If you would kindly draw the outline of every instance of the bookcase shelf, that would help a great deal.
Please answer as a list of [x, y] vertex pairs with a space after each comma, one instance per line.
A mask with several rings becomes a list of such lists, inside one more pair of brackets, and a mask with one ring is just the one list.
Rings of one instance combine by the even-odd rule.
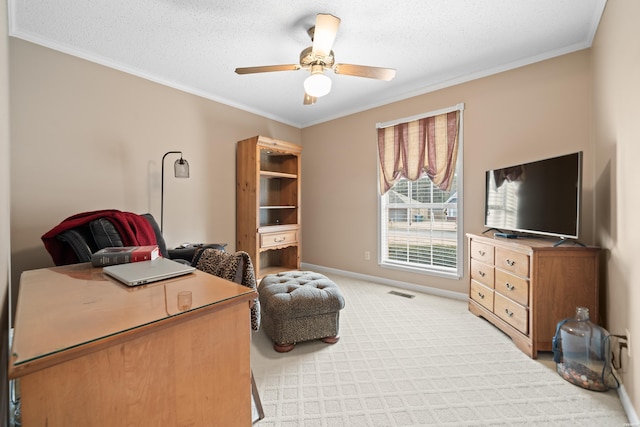
[[273, 178], [282, 178], [297, 179], [297, 175], [295, 174], [286, 173], [269, 171], [260, 171], [260, 176], [266, 178], [266, 179]]

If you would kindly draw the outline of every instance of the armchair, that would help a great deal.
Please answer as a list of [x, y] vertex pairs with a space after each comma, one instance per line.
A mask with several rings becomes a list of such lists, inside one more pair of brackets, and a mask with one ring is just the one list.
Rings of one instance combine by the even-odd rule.
[[168, 249], [159, 227], [153, 216], [149, 213], [141, 215], [115, 210], [101, 210], [81, 213], [68, 217], [42, 236], [42, 240], [56, 265], [62, 265], [85, 262], [89, 262], [93, 253], [100, 249], [107, 247], [158, 245], [160, 252], [163, 257], [190, 264], [197, 250], [204, 247], [211, 247], [224, 251], [225, 244], [194, 245], [187, 248]]

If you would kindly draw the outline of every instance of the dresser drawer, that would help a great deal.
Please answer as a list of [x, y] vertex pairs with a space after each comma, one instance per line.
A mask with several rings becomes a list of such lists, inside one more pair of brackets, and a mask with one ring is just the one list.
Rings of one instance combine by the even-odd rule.
[[529, 255], [503, 248], [497, 247], [495, 257], [495, 266], [503, 269], [523, 277], [529, 277]]
[[470, 275], [472, 279], [477, 281], [485, 285], [490, 288], [494, 289], [494, 267], [479, 261], [472, 259], [470, 263]]
[[528, 334], [528, 310], [524, 307], [496, 292], [494, 295], [494, 313], [506, 322], [524, 334]]
[[261, 248], [277, 246], [291, 244], [297, 242], [297, 230], [292, 230], [283, 232], [262, 234], [260, 236], [260, 246]]
[[470, 252], [471, 258], [490, 264], [494, 264], [494, 248], [491, 244], [482, 243], [471, 239], [470, 248]]
[[529, 281], [498, 269], [495, 272], [495, 284], [494, 289], [498, 292], [510, 299], [515, 301], [524, 306], [529, 306]]
[[470, 298], [477, 302], [488, 310], [493, 311], [494, 307], [494, 291], [479, 283], [473, 280], [472, 279], [470, 287]]

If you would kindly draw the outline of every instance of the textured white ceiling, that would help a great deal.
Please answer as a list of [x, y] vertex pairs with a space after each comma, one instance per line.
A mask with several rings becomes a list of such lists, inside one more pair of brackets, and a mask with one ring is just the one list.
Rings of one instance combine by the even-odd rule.
[[[465, 81], [590, 47], [607, 0], [355, 0], [344, 1], [240, 0], [9, 0], [10, 35], [68, 53], [192, 93], [299, 127], [307, 126]], [[305, 70], [245, 75], [234, 74], [235, 67], [298, 63], [300, 51], [312, 44], [306, 30], [314, 25], [316, 13], [331, 13], [342, 20], [333, 48], [337, 62], [393, 68], [397, 70], [395, 80], [388, 82], [328, 73], [333, 83], [332, 92], [311, 106], [303, 106], [303, 80], [309, 75]]]

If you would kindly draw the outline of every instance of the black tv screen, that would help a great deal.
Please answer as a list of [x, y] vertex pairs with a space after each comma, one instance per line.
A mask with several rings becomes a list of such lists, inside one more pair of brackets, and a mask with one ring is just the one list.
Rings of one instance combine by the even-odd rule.
[[578, 239], [581, 197], [582, 151], [575, 153], [528, 163], [486, 171], [485, 212], [484, 226], [500, 230], [561, 237]]

